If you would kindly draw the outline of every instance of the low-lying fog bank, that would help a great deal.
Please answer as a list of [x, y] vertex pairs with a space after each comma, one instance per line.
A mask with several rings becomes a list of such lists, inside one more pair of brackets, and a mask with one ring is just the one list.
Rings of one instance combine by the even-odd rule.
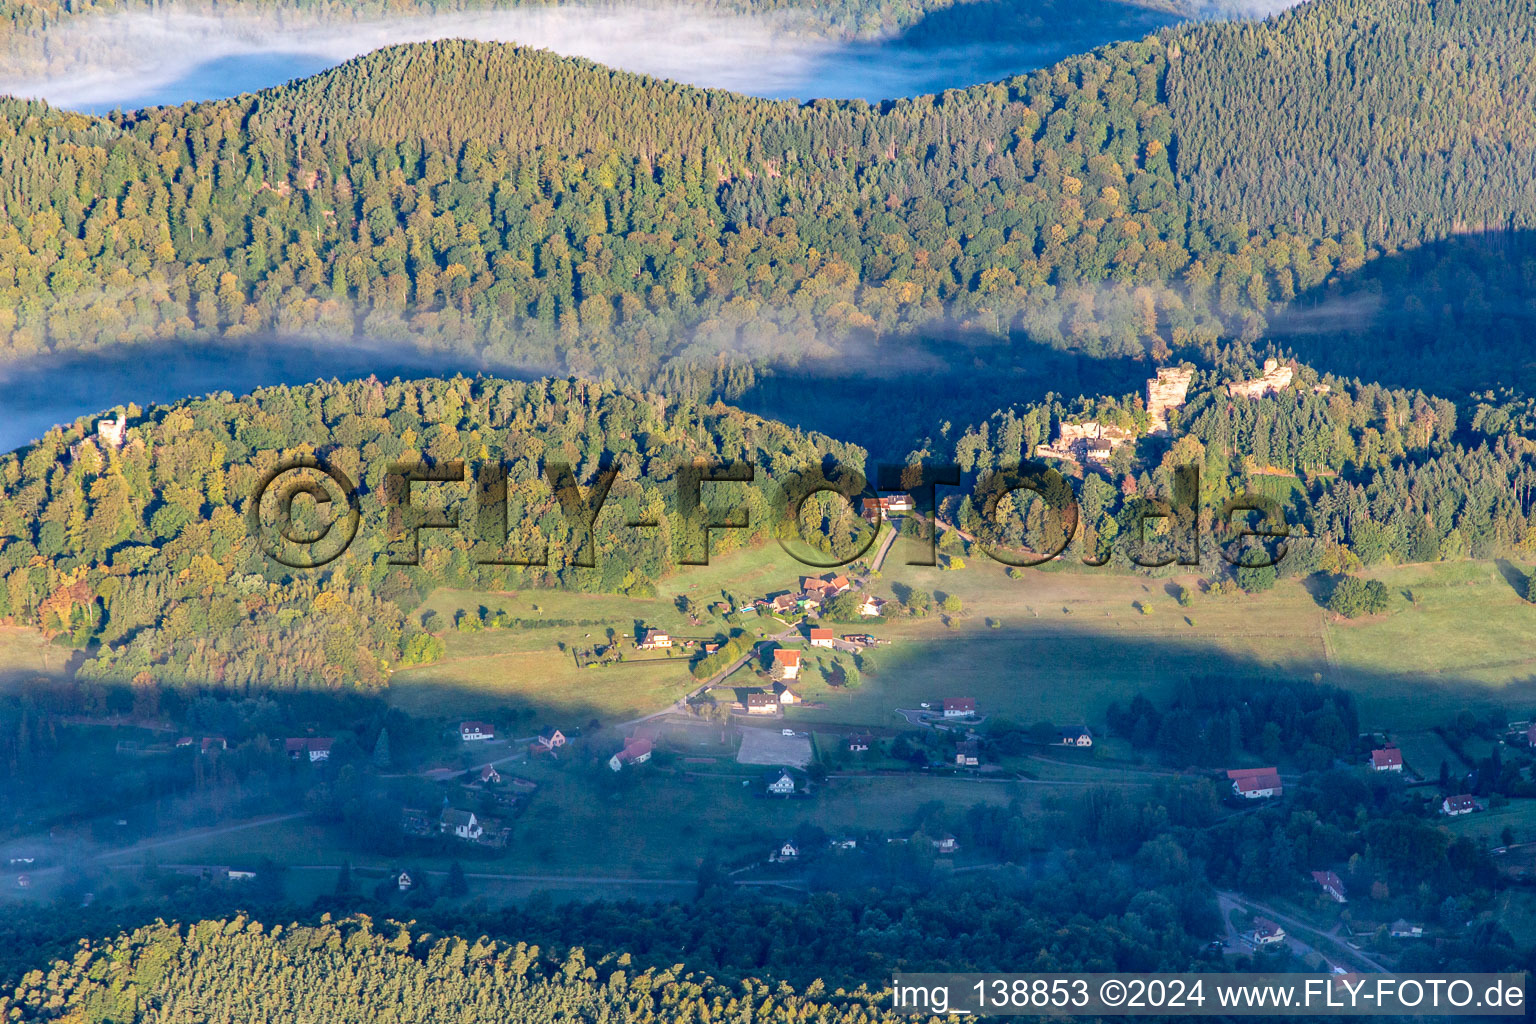
[[825, 39], [813, 19], [791, 13], [729, 14], [684, 6], [564, 4], [355, 22], [322, 21], [302, 13], [254, 14], [173, 6], [68, 20], [0, 55], [0, 92], [44, 99], [58, 106], [95, 112], [227, 97], [305, 76], [386, 45], [449, 38], [513, 42], [591, 59], [609, 66], [767, 97], [880, 99], [923, 94], [1006, 77], [1117, 39], [1136, 38], [1176, 19], [1129, 3], [1101, 3], [1075, 17], [1051, 13], [1030, 20], [1027, 2], [1022, 23], [1014, 10], [1009, 32], [987, 31], [984, 21], [972, 24], [969, 37], [843, 41]]

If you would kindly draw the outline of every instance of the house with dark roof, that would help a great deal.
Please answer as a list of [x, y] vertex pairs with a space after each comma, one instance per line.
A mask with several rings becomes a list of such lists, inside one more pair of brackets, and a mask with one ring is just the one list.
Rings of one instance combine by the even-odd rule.
[[966, 739], [957, 743], [956, 747], [955, 762], [956, 766], [973, 767], [980, 765], [980, 750], [979, 743], [974, 739]]
[[1464, 794], [1446, 796], [1442, 802], [1441, 813], [1447, 816], [1458, 816], [1474, 812], [1477, 808], [1474, 798], [1470, 795]]
[[745, 705], [748, 715], [770, 715], [777, 714], [780, 707], [779, 699], [773, 694], [761, 691], [755, 691], [747, 695]]
[[334, 739], [328, 737], [303, 737], [285, 739], [285, 751], [290, 759], [298, 761], [307, 760], [310, 764], [329, 760]]
[[767, 776], [765, 780], [765, 788], [770, 795], [790, 796], [794, 794], [798, 788], [794, 778], [788, 771], [781, 770]]
[[1081, 747], [1085, 748], [1093, 746], [1093, 740], [1091, 732], [1086, 726], [1072, 726], [1059, 729], [1059, 743], [1063, 746]]
[[468, 742], [493, 740], [495, 736], [495, 730], [493, 726], [485, 722], [473, 721], [465, 721], [460, 723], [459, 729], [461, 741]]
[[477, 840], [483, 835], [483, 829], [474, 812], [449, 807], [444, 809], [440, 818], [440, 831], [471, 842]]

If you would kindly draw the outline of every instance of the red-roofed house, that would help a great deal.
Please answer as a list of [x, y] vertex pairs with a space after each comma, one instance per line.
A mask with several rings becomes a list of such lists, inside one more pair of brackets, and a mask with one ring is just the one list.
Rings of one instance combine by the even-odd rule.
[[1371, 754], [1372, 766], [1375, 771], [1392, 771], [1401, 772], [1403, 768], [1403, 760], [1401, 750], [1395, 747], [1387, 747], [1373, 750]]
[[1313, 871], [1310, 876], [1330, 898], [1339, 903], [1347, 902], [1345, 887], [1337, 874], [1331, 871]]
[[801, 652], [795, 649], [779, 648], [774, 650], [773, 655], [774, 659], [773, 670], [774, 677], [786, 680], [796, 679], [800, 668]]
[[615, 772], [619, 771], [627, 764], [643, 764], [651, 758], [653, 750], [652, 740], [636, 737], [628, 740], [623, 749], [611, 757], [607, 765]]
[[976, 710], [976, 703], [974, 698], [946, 698], [943, 703], [943, 716], [947, 718], [966, 717], [974, 715]]
[[809, 641], [811, 646], [815, 647], [832, 648], [834, 644], [834, 635], [832, 629], [812, 627], [809, 631]]
[[1282, 785], [1276, 767], [1228, 770], [1227, 775], [1232, 782], [1232, 789], [1234, 794], [1246, 799], [1260, 799], [1281, 795]]
[[1278, 924], [1268, 919], [1256, 916], [1253, 920], [1254, 929], [1253, 934], [1253, 943], [1258, 946], [1268, 946], [1280, 943], [1285, 940], [1285, 933], [1283, 928]]

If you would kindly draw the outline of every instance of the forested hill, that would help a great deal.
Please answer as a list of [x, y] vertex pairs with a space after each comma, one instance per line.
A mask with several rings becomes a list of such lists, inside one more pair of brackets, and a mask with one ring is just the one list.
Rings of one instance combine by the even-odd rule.
[[[1316, 300], [1334, 278], [1359, 276], [1379, 245], [1421, 243], [1475, 224], [1527, 229], [1536, 217], [1530, 181], [1531, 117], [1520, 70], [1536, 61], [1531, 12], [1508, 0], [1316, 0], [1261, 24], [1188, 26], [1000, 83], [880, 105], [823, 102], [802, 106], [697, 90], [515, 47], [453, 41], [387, 49], [292, 86], [222, 102], [148, 111], [110, 123], [15, 101], [0, 102], [0, 348], [12, 355], [150, 337], [271, 331], [400, 337], [481, 350], [495, 358], [672, 387], [703, 369], [703, 386], [738, 394], [741, 361], [824, 355], [835, 340], [954, 321], [972, 331], [1108, 356], [1221, 355], [1231, 340], [1262, 345], [1267, 320], [1287, 303]], [[1469, 352], [1530, 339], [1473, 312], [1450, 324]]]
[[809, 994], [754, 979], [729, 987], [679, 966], [668, 970], [631, 970], [627, 955], [589, 963], [579, 948], [555, 963], [534, 947], [412, 933], [408, 925], [373, 925], [366, 917], [315, 926], [271, 927], [240, 918], [192, 925], [147, 927], [96, 947], [86, 944], [72, 959], [28, 975], [13, 995], [0, 996], [0, 1016], [9, 1021], [77, 1020], [161, 1022], [187, 1019], [311, 1019], [318, 1006], [331, 1024], [456, 1020], [467, 1022], [538, 1024], [572, 1021], [750, 1020], [773, 1024], [813, 1020], [831, 1024], [879, 1024], [899, 1020], [926, 1024], [939, 1018], [899, 1016], [879, 1006], [873, 993], [826, 994], [820, 984]]
[[[539, 586], [645, 595], [681, 561], [703, 558], [699, 528], [684, 518], [678, 474], [695, 460], [752, 463], [754, 482], [701, 487], [701, 498], [717, 519], [733, 508], [746, 508], [750, 529], [714, 532], [711, 556], [769, 539], [785, 526], [778, 489], [812, 462], [863, 467], [862, 449], [719, 406], [683, 403], [582, 381], [376, 380], [271, 388], [240, 399], [218, 395], [130, 414], [121, 447], [97, 438], [89, 420], [51, 434], [24, 452], [0, 457], [0, 620], [10, 619], [100, 650], [80, 671], [84, 678], [241, 688], [381, 687], [394, 667], [433, 659], [441, 646], [406, 615], [432, 587], [447, 585], [492, 590]], [[360, 521], [352, 545], [322, 568], [293, 572], [267, 556], [275, 551], [290, 565], [334, 555], [341, 545], [312, 553], [277, 545], [277, 519], [248, 519], [265, 475], [295, 458], [317, 453], [357, 487]], [[463, 482], [416, 487], [413, 506], [457, 516], [461, 529], [423, 531], [414, 566], [389, 517], [386, 476], [394, 464], [445, 464], [464, 460]], [[565, 464], [581, 494], [590, 498], [604, 469], [616, 472], [590, 535], [566, 514], [549, 476], [556, 464]], [[479, 498], [479, 470], [500, 461], [508, 466], [503, 499]], [[276, 494], [300, 478], [284, 474], [261, 508], [271, 513]], [[318, 537], [322, 523], [303, 518], [301, 500], [298, 532]], [[482, 510], [505, 508], [504, 520], [482, 527]]]
[[1166, 78], [1167, 105], [1176, 127], [1180, 184], [1194, 208], [1208, 218], [1278, 227], [1316, 238], [1361, 229], [1368, 245], [1416, 243], [1465, 231], [1533, 227], [1536, 210], [1536, 78], [1528, 73], [1536, 53], [1536, 13], [1526, 0], [1328, 0], [1303, 4], [1267, 25], [1225, 23], [1182, 32], [1173, 38], [1179, 53]]

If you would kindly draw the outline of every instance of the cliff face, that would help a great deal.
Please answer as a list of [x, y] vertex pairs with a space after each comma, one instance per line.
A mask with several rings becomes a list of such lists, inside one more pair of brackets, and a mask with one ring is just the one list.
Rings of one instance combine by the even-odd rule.
[[1146, 407], [1150, 421], [1149, 432], [1153, 434], [1162, 434], [1168, 431], [1167, 412], [1185, 404], [1189, 387], [1193, 378], [1193, 369], [1160, 368], [1155, 377], [1148, 380], [1146, 386]]
[[1259, 398], [1278, 393], [1291, 385], [1295, 373], [1291, 366], [1279, 364], [1276, 359], [1268, 359], [1264, 365], [1264, 372], [1260, 377], [1247, 381], [1230, 382], [1226, 386], [1229, 397]]

